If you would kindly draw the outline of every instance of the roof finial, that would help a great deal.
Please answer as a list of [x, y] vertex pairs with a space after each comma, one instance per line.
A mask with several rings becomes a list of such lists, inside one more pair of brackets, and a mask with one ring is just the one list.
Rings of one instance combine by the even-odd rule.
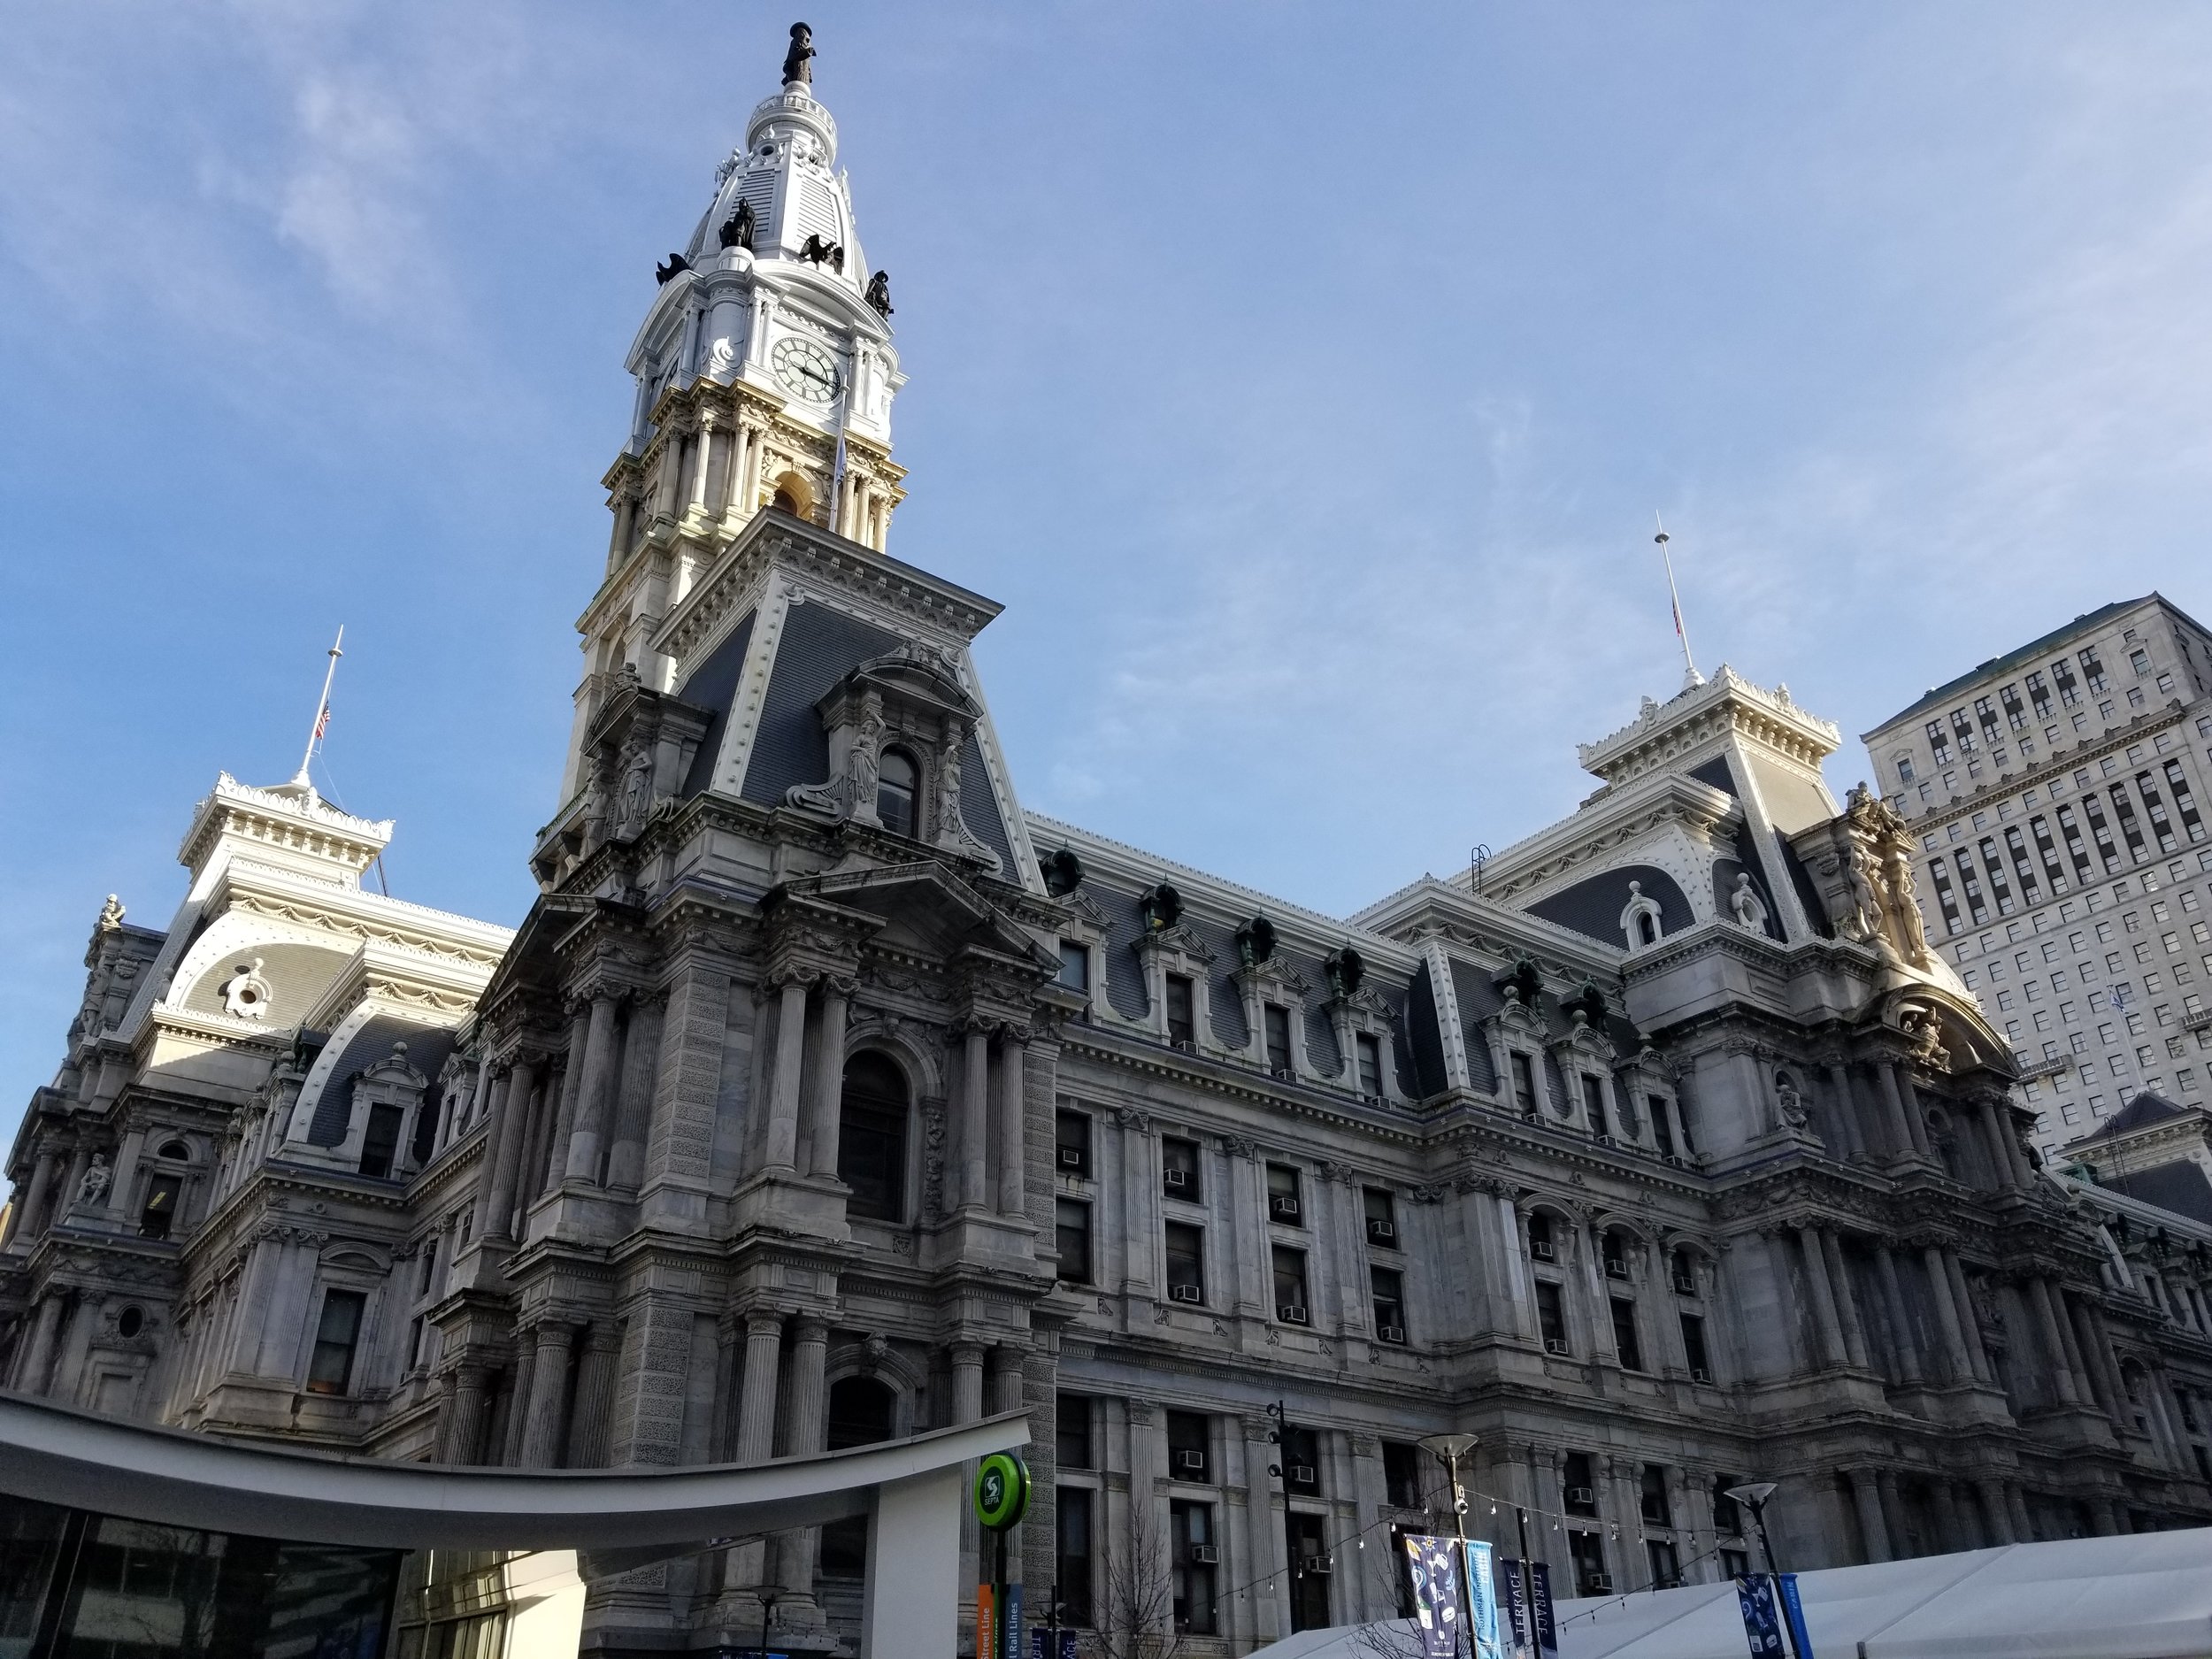
[[1662, 553], [1669, 586], [1675, 631], [1680, 642], [1686, 666], [1683, 690], [1688, 691], [1704, 684], [1704, 678], [1695, 667], [1687, 637], [1668, 548], [1671, 540], [1658, 514], [1655, 511], [1657, 532], [1655, 540]]
[[330, 694], [338, 661], [342, 655], [343, 627], [341, 624], [333, 646], [326, 652], [329, 660], [318, 710], [303, 754], [301, 767], [291, 786], [312, 791], [309, 768], [319, 744], [326, 732], [330, 713]]
[[810, 26], [803, 22], [795, 22], [790, 28], [790, 44], [783, 66], [783, 83], [787, 88], [795, 85], [810, 86], [811, 79], [810, 61], [815, 55]]

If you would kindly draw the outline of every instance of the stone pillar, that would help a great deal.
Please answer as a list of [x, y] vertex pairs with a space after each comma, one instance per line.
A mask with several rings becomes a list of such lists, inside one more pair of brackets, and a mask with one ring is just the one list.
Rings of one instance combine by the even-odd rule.
[[511, 1223], [533, 1068], [526, 1059], [500, 1063], [497, 1069], [503, 1071], [485, 1141], [486, 1195], [479, 1222], [479, 1233], [491, 1239], [511, 1239]]
[[[1269, 1472], [1271, 1451], [1268, 1438], [1273, 1428], [1272, 1420], [1263, 1415], [1243, 1418], [1248, 1533], [1253, 1557], [1242, 1575], [1252, 1601], [1256, 1637], [1260, 1643], [1273, 1642], [1289, 1631], [1289, 1581], [1283, 1557], [1284, 1530], [1274, 1506], [1275, 1483]], [[1217, 1574], [1217, 1584], [1233, 1581], [1237, 1574]]]
[[998, 1208], [1000, 1215], [1018, 1219], [1026, 1216], [1025, 1091], [1025, 1051], [1020, 1035], [1010, 1031], [1000, 1038], [1000, 1095], [997, 1128], [1000, 1159]]
[[1907, 1559], [1911, 1554], [1910, 1540], [1896, 1471], [1884, 1468], [1876, 1473], [1876, 1485], [1882, 1508], [1886, 1532], [1890, 1541], [1893, 1558]]
[[465, 1465], [474, 1463], [480, 1456], [488, 1397], [488, 1370], [482, 1363], [464, 1362], [446, 1375], [447, 1394], [437, 1447], [437, 1461], [443, 1463]]
[[571, 1468], [601, 1467], [605, 1464], [608, 1430], [619, 1359], [620, 1333], [610, 1321], [599, 1320], [591, 1325], [578, 1369], [566, 1463]]
[[2128, 1409], [2124, 1389], [2118, 1379], [2108, 1344], [2100, 1337], [2094, 1307], [2085, 1302], [2069, 1300], [2076, 1340], [2085, 1359], [2085, 1367], [2101, 1407], [2117, 1429], [2126, 1427]]
[[985, 1348], [980, 1343], [964, 1340], [953, 1343], [949, 1350], [953, 1368], [954, 1423], [967, 1424], [983, 1417]]
[[1867, 1151], [1862, 1133], [1857, 1106], [1846, 1067], [1839, 1063], [1828, 1063], [1824, 1067], [1835, 1117], [1844, 1141], [1843, 1152], [1848, 1162], [1857, 1164], [1865, 1162]]
[[1917, 1151], [1917, 1143], [1912, 1133], [1894, 1064], [1885, 1058], [1876, 1063], [1887, 1135], [1893, 1156], [1909, 1156]]
[[[617, 1024], [620, 1003], [612, 993], [603, 991], [590, 997], [575, 1120], [563, 1149], [564, 1179], [597, 1184], [600, 1172], [600, 1155], [611, 1128], [620, 1056]], [[572, 1067], [579, 1064], [572, 1051]]]
[[26, 1346], [13, 1386], [19, 1391], [29, 1394], [43, 1394], [52, 1365], [64, 1309], [64, 1294], [50, 1291], [40, 1302], [29, 1341]]
[[1935, 1553], [1954, 1553], [1972, 1548], [1976, 1545], [1968, 1537], [1951, 1483], [1947, 1479], [1938, 1478], [1930, 1482], [1930, 1491], [1940, 1534]]
[[58, 1159], [54, 1148], [50, 1145], [41, 1148], [35, 1164], [20, 1218], [9, 1233], [8, 1243], [17, 1240], [34, 1240], [42, 1234], [52, 1207], [53, 1184]]
[[536, 1364], [535, 1344], [523, 1340], [525, 1333], [517, 1333], [511, 1375], [506, 1394], [499, 1462], [508, 1467], [520, 1465], [530, 1412]]
[[2088, 1504], [2094, 1534], [2100, 1536], [2117, 1535], [2121, 1529], [2116, 1517], [2116, 1507], [2112, 1500], [2101, 1497], [2091, 1500]]
[[1901, 1376], [1907, 1386], [1917, 1386], [1924, 1380], [1917, 1340], [1902, 1292], [1893, 1253], [1886, 1243], [1877, 1243], [1876, 1259], [1884, 1304], [1884, 1322], [1892, 1351], [1897, 1356]]
[[578, 1116], [593, 1023], [591, 1000], [579, 997], [570, 1002], [571, 1022], [557, 1110], [541, 1159], [541, 1166], [531, 1169], [526, 1193], [531, 1201], [560, 1183], [565, 1177], [569, 1143]]
[[2015, 1534], [2020, 1542], [2034, 1541], [2034, 1532], [2024, 1502], [2024, 1489], [2018, 1481], [2008, 1480], [2003, 1483], [2004, 1493]]
[[1819, 1230], [1840, 1321], [1846, 1350], [1851, 1365], [1862, 1370], [1872, 1370], [1872, 1361], [1839, 1234], [1832, 1229], [1824, 1227]]
[[1860, 1468], [1847, 1472], [1870, 1563], [1886, 1562], [1895, 1558], [1882, 1506], [1880, 1491], [1874, 1470]]
[[741, 1379], [735, 1461], [748, 1465], [767, 1461], [772, 1455], [780, 1376], [783, 1315], [761, 1310], [747, 1317], [744, 1366]]
[[1813, 1304], [1818, 1343], [1824, 1366], [1837, 1366], [1849, 1363], [1822, 1242], [1820, 1228], [1801, 1224], [1793, 1228], [1802, 1253], [1807, 1284]]
[[2013, 1527], [2011, 1513], [2002, 1480], [1993, 1478], [1978, 1479], [1974, 1484], [1981, 1502], [1985, 1525], [1993, 1545], [2007, 1545], [2018, 1541]]
[[762, 1166], [766, 1170], [787, 1173], [795, 1171], [798, 1119], [803, 1084], [807, 986], [797, 979], [785, 979], [779, 987], [778, 1033], [771, 1078], [769, 1110], [762, 1151]]
[[2048, 1276], [2038, 1274], [2030, 1280], [2029, 1289], [2042, 1342], [2049, 1357], [2055, 1384], [2064, 1404], [2078, 1406], [2086, 1403], [2081, 1381], [2078, 1357], [2074, 1356], [2064, 1326], [2059, 1290]]
[[2015, 1125], [2010, 1102], [2002, 1097], [1992, 1097], [1986, 1102], [1991, 1124], [2010, 1173], [2013, 1187], [2023, 1192], [2032, 1190], [2036, 1184], [2036, 1177]]
[[851, 988], [850, 983], [832, 979], [824, 980], [813, 1094], [807, 1131], [810, 1171], [825, 1180], [836, 1179], [840, 1150], [842, 1084], [848, 1019]]
[[534, 1361], [518, 1459], [524, 1468], [549, 1468], [557, 1466], [565, 1440], [571, 1395], [570, 1356], [575, 1328], [565, 1321], [545, 1317], [536, 1325]]
[[1963, 1269], [1955, 1249], [1946, 1248], [1941, 1256], [1947, 1271], [1973, 1376], [1985, 1385], [1995, 1382], [1995, 1373], [1986, 1353]]
[[1922, 1259], [1932, 1289], [1939, 1329], [1945, 1349], [1948, 1380], [1954, 1384], [1966, 1384], [1978, 1379], [1978, 1372], [1971, 1363], [1968, 1336], [1944, 1249], [1940, 1245], [1931, 1244], [1923, 1248]]
[[963, 1032], [963, 1066], [956, 1111], [957, 1174], [956, 1203], [959, 1208], [982, 1208], [987, 1202], [988, 1068], [989, 1034], [980, 1021], [971, 1020]]
[[[794, 1320], [790, 1379], [786, 1394], [787, 1414], [784, 1455], [797, 1457], [823, 1450], [826, 1395], [825, 1380], [827, 1325], [819, 1317], [803, 1313]], [[788, 1613], [795, 1628], [819, 1627], [823, 1617], [813, 1603], [814, 1575], [819, 1530], [810, 1526], [778, 1535], [779, 1578], [786, 1595], [801, 1605], [778, 1609], [780, 1621]]]
[[665, 995], [658, 993], [638, 997], [634, 1002], [626, 1036], [618, 1096], [607, 1164], [606, 1186], [618, 1190], [634, 1190], [641, 1182], [658, 1051], [664, 1024]]

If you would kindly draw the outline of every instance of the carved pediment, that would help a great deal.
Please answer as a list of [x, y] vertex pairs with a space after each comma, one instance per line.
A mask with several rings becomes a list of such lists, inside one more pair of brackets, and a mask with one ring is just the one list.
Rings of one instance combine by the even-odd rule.
[[1133, 948], [1141, 954], [1157, 953], [1178, 954], [1193, 963], [1210, 964], [1216, 960], [1216, 953], [1188, 926], [1179, 922], [1173, 925], [1147, 931], [1133, 941]]
[[926, 860], [810, 878], [787, 884], [778, 891], [795, 900], [818, 899], [849, 915], [879, 919], [885, 938], [895, 933], [910, 946], [948, 959], [974, 950], [1027, 964], [1045, 974], [1056, 974], [1059, 964], [1025, 930], [939, 862]]

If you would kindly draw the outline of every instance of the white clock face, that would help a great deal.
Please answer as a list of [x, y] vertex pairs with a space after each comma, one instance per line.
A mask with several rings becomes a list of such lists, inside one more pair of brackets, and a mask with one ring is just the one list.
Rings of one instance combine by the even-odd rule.
[[814, 403], [827, 403], [834, 400], [841, 388], [841, 377], [835, 359], [827, 349], [810, 340], [794, 336], [779, 341], [771, 352], [772, 365], [779, 382], [795, 396]]

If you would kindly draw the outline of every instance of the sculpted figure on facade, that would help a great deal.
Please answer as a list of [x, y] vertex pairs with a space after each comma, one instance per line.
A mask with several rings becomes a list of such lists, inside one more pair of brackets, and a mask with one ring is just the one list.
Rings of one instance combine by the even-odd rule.
[[79, 1183], [76, 1200], [80, 1205], [95, 1206], [104, 1202], [111, 1183], [111, 1174], [106, 1154], [103, 1152], [95, 1152]]
[[790, 42], [783, 65], [782, 75], [785, 85], [811, 85], [811, 60], [816, 54], [810, 27], [803, 22], [791, 25]]
[[121, 928], [126, 912], [117, 895], [110, 894], [106, 897], [97, 920], [97, 931], [104, 933], [114, 932]]
[[625, 770], [617, 834], [632, 835], [642, 829], [650, 810], [652, 795], [651, 781], [653, 766], [651, 756], [641, 743], [631, 749]]

